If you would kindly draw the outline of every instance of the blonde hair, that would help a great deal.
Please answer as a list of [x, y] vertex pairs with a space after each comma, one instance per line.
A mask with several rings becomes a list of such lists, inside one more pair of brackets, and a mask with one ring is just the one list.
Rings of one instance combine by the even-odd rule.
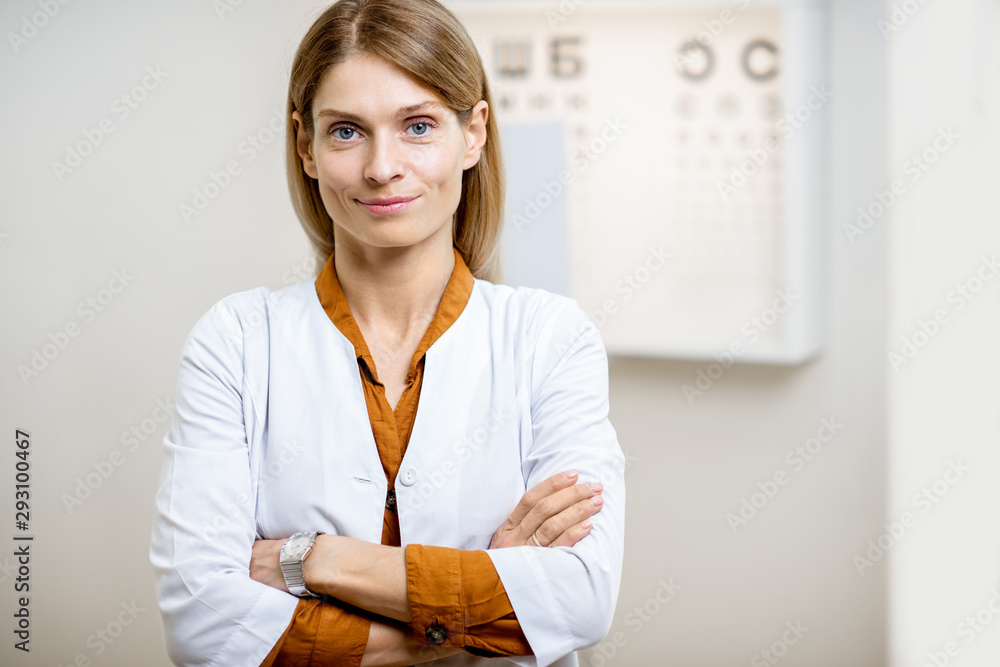
[[[306, 174], [296, 148], [296, 131], [291, 119], [293, 111], [300, 111], [309, 137], [314, 137], [313, 101], [321, 79], [328, 69], [358, 53], [379, 56], [401, 68], [415, 81], [436, 92], [464, 126], [470, 121], [472, 108], [482, 99], [493, 109], [488, 81], [477, 49], [457, 17], [436, 0], [339, 0], [319, 16], [303, 38], [293, 61], [288, 91], [286, 145], [286, 172], [293, 206], [322, 266], [334, 249], [333, 222], [321, 200], [317, 181]], [[493, 282], [501, 281], [499, 248], [503, 222], [504, 175], [497, 122], [490, 112], [486, 124], [487, 140], [477, 164], [462, 173], [462, 193], [453, 224], [453, 243], [475, 277]]]

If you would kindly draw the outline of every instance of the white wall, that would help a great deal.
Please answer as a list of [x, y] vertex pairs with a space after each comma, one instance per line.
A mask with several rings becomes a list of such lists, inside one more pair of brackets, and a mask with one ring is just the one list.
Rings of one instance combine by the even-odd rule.
[[[890, 665], [994, 665], [1000, 663], [1000, 391], [996, 378], [1000, 359], [1000, 277], [983, 262], [1000, 260], [1000, 218], [996, 201], [1000, 141], [1000, 4], [990, 0], [958, 0], [946, 3], [925, 3], [916, 13], [899, 15], [899, 29], [889, 33], [890, 91], [889, 173], [905, 182], [907, 189], [889, 211], [889, 350], [901, 354], [888, 365], [888, 517], [895, 522], [910, 511], [913, 524], [890, 549]], [[956, 135], [950, 148], [943, 139], [932, 145], [941, 128]], [[914, 154], [935, 162], [913, 172]], [[947, 473], [953, 462], [968, 471]], [[930, 496], [913, 499], [927, 487]], [[938, 314], [943, 324], [927, 324]], [[966, 285], [970, 301], [957, 288]], [[904, 339], [917, 344], [904, 350]], [[980, 273], [993, 279], [980, 283]], [[934, 335], [919, 336], [924, 327]]]
[[[265, 128], [273, 109], [282, 107], [290, 52], [308, 25], [304, 12], [282, 3], [246, 2], [220, 20], [211, 3], [200, 0], [164, 3], [91, 0], [66, 4], [16, 53], [5, 36], [41, 10], [35, 0], [0, 3], [0, 78], [4, 86], [0, 174], [0, 275], [3, 280], [0, 385], [0, 425], [5, 463], [0, 474], [0, 507], [8, 521], [0, 536], [0, 567], [13, 564], [13, 436], [17, 427], [32, 433], [32, 532], [36, 537], [31, 565], [32, 640], [28, 656], [13, 649], [10, 630], [15, 602], [12, 578], [0, 568], [1, 665], [69, 665], [79, 654], [96, 666], [170, 665], [163, 648], [148, 553], [152, 508], [166, 423], [156, 401], [172, 401], [181, 344], [198, 316], [224, 295], [261, 285], [278, 288], [312, 254], [287, 201], [280, 138], [252, 157], [239, 149], [248, 136]], [[232, 159], [242, 170], [200, 215], [185, 223], [178, 208]], [[86, 140], [106, 117], [114, 129], [60, 182], [50, 163], [65, 160], [66, 146]], [[25, 385], [16, 370], [68, 326], [78, 333]], [[90, 496], [68, 510], [63, 500], [117, 449], [123, 458], [106, 480], [97, 475]], [[144, 99], [123, 118], [116, 99], [142, 85], [148, 67], [162, 71], [160, 83], [149, 77]], [[109, 646], [96, 633], [117, 623], [123, 601], [143, 610]], [[120, 293], [105, 292], [116, 269], [132, 277]], [[87, 298], [111, 298], [100, 313], [77, 309]], [[132, 452], [122, 437], [135, 427], [142, 438]]]

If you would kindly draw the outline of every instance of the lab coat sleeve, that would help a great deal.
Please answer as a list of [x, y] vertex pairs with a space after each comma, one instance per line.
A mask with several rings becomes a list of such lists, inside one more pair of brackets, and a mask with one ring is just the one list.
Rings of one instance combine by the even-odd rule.
[[526, 667], [547, 666], [563, 656], [601, 641], [610, 629], [619, 590], [623, 556], [625, 495], [624, 478], [625, 458], [609, 419], [608, 361], [603, 342], [596, 327], [573, 299], [567, 299], [542, 328], [531, 364], [531, 387], [530, 414], [532, 441], [522, 453], [522, 472], [528, 489], [557, 473], [577, 468], [580, 482], [601, 481], [603, 486], [604, 507], [592, 518], [593, 528], [587, 536], [572, 547], [543, 548], [528, 546], [488, 550], [534, 655], [506, 658]]
[[[289, 624], [297, 604], [297, 597], [250, 579], [249, 565], [255, 537], [255, 490], [252, 485], [246, 423], [264, 406], [256, 406], [244, 381], [244, 341], [251, 332], [235, 314], [255, 296], [250, 292], [224, 298], [199, 319], [184, 342], [178, 374], [173, 424], [164, 439], [164, 460], [156, 498], [150, 552], [165, 644], [171, 661], [182, 666], [249, 667], [259, 665]], [[267, 320], [252, 322], [254, 327], [267, 327]]]

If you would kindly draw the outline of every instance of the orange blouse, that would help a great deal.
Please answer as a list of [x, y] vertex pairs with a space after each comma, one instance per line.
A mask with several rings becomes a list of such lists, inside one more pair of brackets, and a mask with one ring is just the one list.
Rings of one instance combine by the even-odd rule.
[[[495, 657], [532, 654], [498, 575], [486, 551], [462, 551], [457, 549], [411, 544], [405, 548], [407, 583], [414, 638], [422, 644], [430, 644], [425, 632], [434, 625], [445, 630], [446, 638], [439, 646], [462, 647], [475, 655]], [[453, 248], [456, 263], [436, 312], [411, 360], [407, 384], [393, 412], [377, 375], [375, 364], [341, 289], [331, 254], [315, 281], [318, 298], [331, 321], [355, 347], [374, 437], [388, 484], [381, 544], [400, 547], [400, 532], [393, 485], [411, 433], [422, 384], [425, 352], [461, 314], [471, 294], [474, 279], [457, 249]], [[267, 657], [261, 667], [321, 665], [359, 666], [366, 647], [373, 614], [329, 597], [300, 599], [290, 624]]]

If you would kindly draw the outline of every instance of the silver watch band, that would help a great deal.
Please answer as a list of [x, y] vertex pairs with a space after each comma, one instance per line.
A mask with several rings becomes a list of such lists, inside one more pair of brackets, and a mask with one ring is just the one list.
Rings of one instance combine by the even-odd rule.
[[[299, 597], [309, 597], [318, 598], [319, 596], [306, 588], [303, 573], [303, 562], [314, 546], [317, 536], [324, 533], [317, 531], [302, 531], [289, 537], [282, 546], [280, 558], [280, 567], [288, 589], [290, 593]], [[295, 553], [289, 553], [288, 545], [295, 540], [300, 541], [307, 536], [308, 542], [304, 549]]]

